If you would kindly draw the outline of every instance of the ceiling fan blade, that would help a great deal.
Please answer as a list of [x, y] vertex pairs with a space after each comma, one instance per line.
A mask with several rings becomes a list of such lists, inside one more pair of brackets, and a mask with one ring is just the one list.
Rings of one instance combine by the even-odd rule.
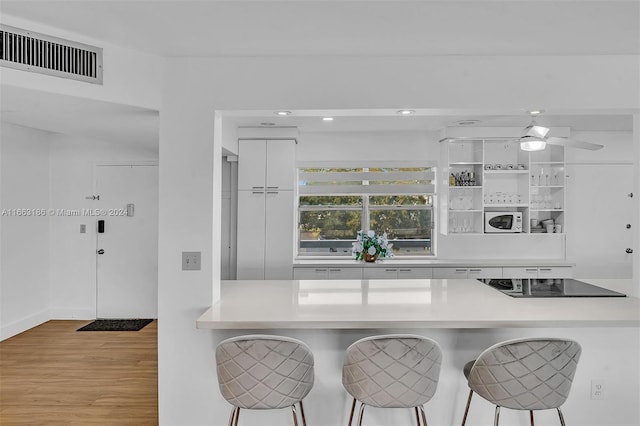
[[557, 145], [572, 148], [577, 148], [591, 150], [599, 150], [605, 146], [597, 144], [567, 138], [555, 137], [548, 137], [546, 140], [547, 143], [553, 145]]

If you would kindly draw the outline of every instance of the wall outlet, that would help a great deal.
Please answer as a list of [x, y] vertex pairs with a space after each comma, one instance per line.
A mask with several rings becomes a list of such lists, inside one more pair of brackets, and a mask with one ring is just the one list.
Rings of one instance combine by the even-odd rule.
[[182, 270], [201, 270], [201, 252], [182, 252]]
[[86, 233], [86, 224], [80, 224], [80, 233]]
[[594, 400], [605, 400], [604, 395], [605, 397], [604, 390], [604, 381], [602, 380], [591, 380], [591, 399]]

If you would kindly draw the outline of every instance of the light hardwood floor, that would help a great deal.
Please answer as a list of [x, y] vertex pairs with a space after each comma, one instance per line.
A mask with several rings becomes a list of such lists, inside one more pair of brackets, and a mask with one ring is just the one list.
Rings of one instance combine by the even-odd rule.
[[50, 321], [0, 343], [0, 426], [19, 425], [158, 425], [157, 374], [157, 321], [136, 332], [75, 332], [90, 321]]

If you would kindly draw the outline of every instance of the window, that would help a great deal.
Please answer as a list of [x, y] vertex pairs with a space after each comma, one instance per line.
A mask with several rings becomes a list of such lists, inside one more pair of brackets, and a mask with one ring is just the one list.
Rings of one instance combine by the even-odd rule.
[[394, 254], [411, 256], [432, 255], [433, 201], [433, 170], [429, 167], [376, 167], [334, 168], [307, 167], [298, 169], [298, 256], [351, 256], [352, 243], [356, 240], [357, 231], [373, 229], [378, 233], [387, 232], [389, 239], [393, 244]]

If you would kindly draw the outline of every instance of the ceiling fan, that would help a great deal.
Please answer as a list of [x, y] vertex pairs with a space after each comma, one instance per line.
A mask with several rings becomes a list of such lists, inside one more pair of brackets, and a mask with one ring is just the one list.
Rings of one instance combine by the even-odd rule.
[[604, 147], [603, 145], [562, 137], [549, 136], [550, 128], [538, 125], [534, 119], [544, 111], [539, 110], [537, 111], [529, 111], [532, 120], [530, 124], [524, 128], [519, 139], [520, 148], [525, 151], [539, 151], [545, 149], [546, 144], [561, 146], [569, 148], [577, 148], [591, 150], [598, 150]]

